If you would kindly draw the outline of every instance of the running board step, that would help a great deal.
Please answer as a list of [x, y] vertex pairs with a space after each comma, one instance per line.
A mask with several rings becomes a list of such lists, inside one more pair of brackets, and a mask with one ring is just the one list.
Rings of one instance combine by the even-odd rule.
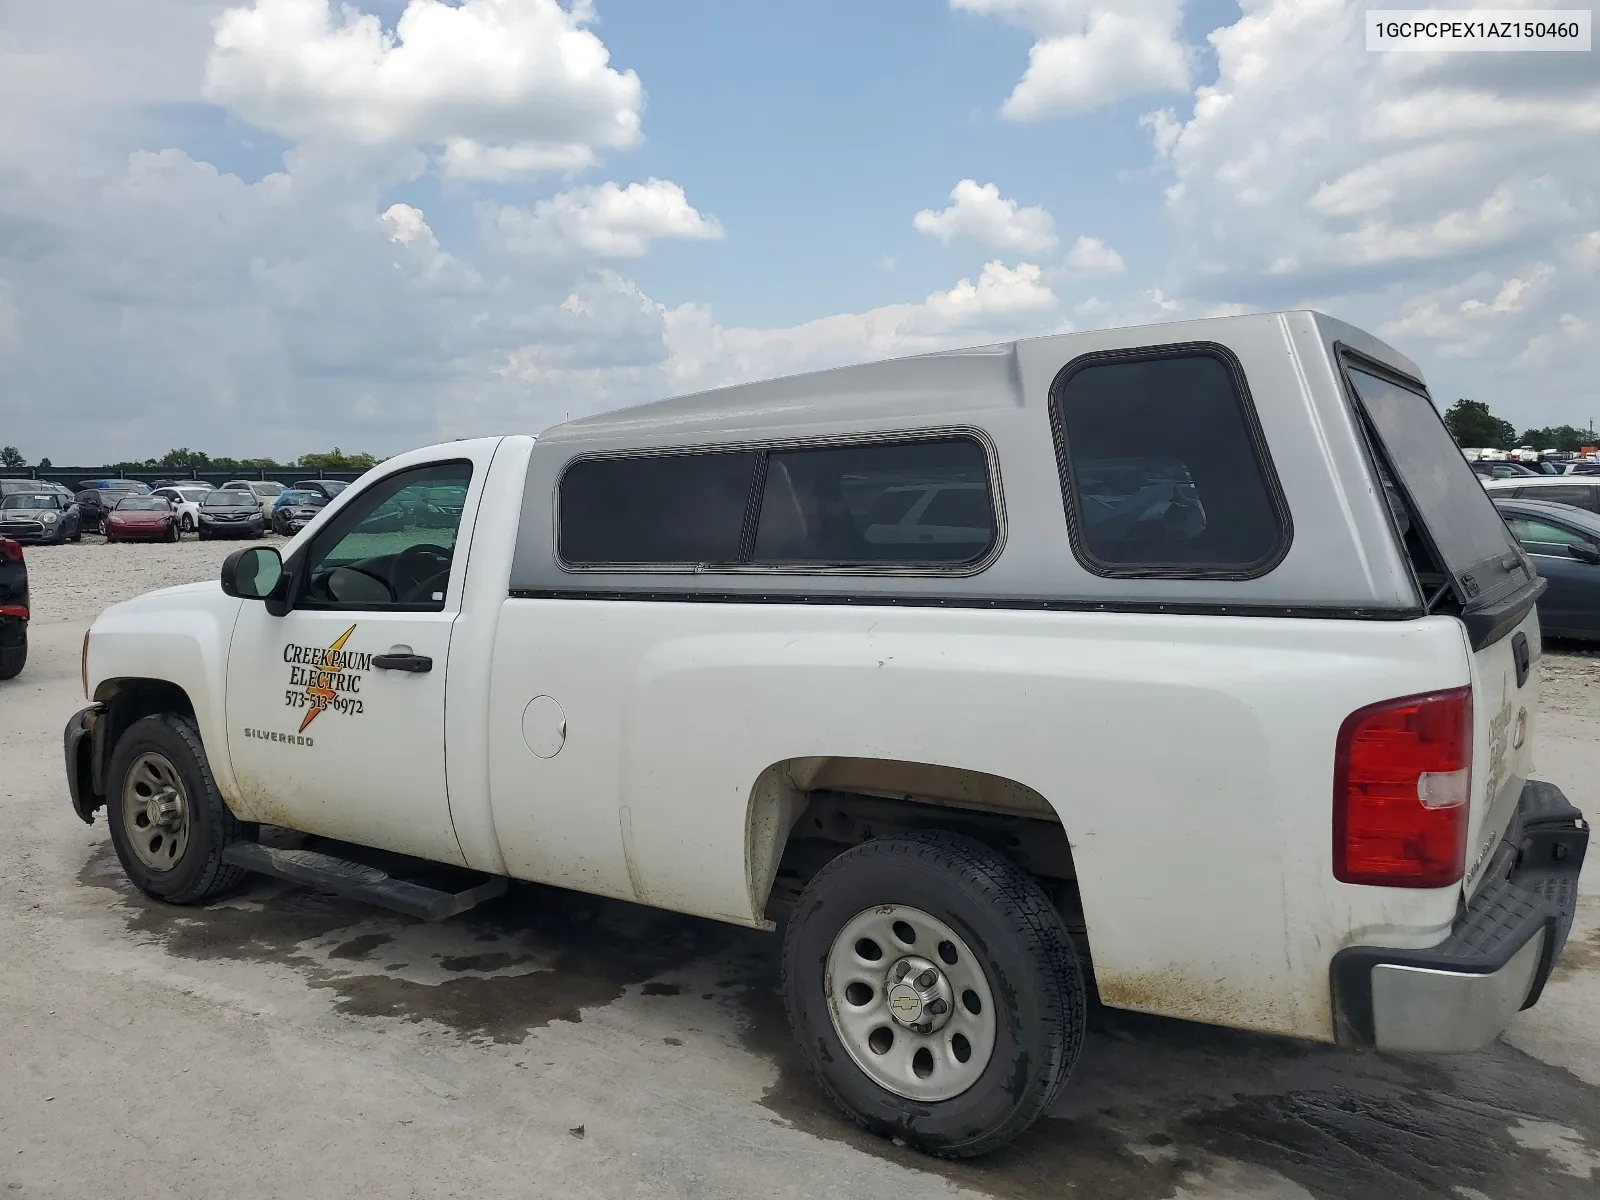
[[489, 876], [482, 883], [458, 892], [446, 891], [395, 878], [381, 869], [302, 848], [282, 848], [241, 841], [224, 847], [223, 861], [250, 870], [359, 900], [432, 922], [448, 918], [506, 893], [507, 881], [504, 876]]

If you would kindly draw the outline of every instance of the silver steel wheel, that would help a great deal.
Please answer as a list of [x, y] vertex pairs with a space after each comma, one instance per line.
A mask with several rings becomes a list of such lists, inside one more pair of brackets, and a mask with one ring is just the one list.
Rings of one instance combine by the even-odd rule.
[[122, 800], [122, 822], [130, 844], [139, 860], [153, 871], [168, 871], [176, 867], [187, 845], [190, 824], [188, 798], [180, 775], [169, 759], [158, 752], [150, 751], [139, 755], [131, 764], [124, 781]]
[[844, 925], [829, 950], [824, 988], [834, 1029], [854, 1062], [878, 1085], [903, 1098], [940, 1102], [960, 1095], [976, 1083], [991, 1059], [995, 1041], [996, 1013], [985, 971], [963, 939], [945, 923], [916, 908], [886, 905], [863, 910]]

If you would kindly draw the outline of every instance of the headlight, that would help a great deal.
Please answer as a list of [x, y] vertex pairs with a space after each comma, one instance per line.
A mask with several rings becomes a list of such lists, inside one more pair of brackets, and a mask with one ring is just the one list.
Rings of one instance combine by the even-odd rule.
[[45, 523], [55, 523], [58, 519], [58, 515], [54, 512], [44, 512], [41, 519]]

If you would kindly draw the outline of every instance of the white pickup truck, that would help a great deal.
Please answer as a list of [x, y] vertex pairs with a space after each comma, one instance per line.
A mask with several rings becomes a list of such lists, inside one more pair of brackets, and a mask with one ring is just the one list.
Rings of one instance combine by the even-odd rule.
[[[1540, 583], [1442, 425], [1414, 364], [1370, 335], [1312, 312], [1062, 335], [740, 386], [563, 424], [543, 434], [452, 442], [391, 458], [340, 495], [286, 547], [237, 551], [217, 582], [167, 589], [106, 609], [84, 640], [85, 708], [65, 730], [72, 803], [86, 822], [104, 806], [117, 854], [134, 884], [174, 904], [210, 901], [258, 869], [438, 918], [527, 879], [760, 928], [784, 928], [784, 996], [797, 1039], [821, 1086], [857, 1122], [939, 1155], [978, 1155], [1017, 1134], [1048, 1108], [1074, 1068], [1090, 993], [1109, 1006], [1358, 1047], [1429, 1053], [1482, 1047], [1538, 996], [1567, 937], [1589, 830], [1556, 787], [1529, 779], [1537, 717]], [[457, 884], [417, 883], [393, 863], [453, 866]]]

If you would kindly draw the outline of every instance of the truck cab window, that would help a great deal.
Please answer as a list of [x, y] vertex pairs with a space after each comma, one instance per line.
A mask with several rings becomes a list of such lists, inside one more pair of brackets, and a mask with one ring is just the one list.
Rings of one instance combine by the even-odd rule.
[[302, 577], [302, 594], [296, 603], [308, 608], [397, 608], [440, 611], [443, 607], [471, 471], [469, 462], [450, 462], [404, 471], [375, 484], [332, 518], [310, 547]]

